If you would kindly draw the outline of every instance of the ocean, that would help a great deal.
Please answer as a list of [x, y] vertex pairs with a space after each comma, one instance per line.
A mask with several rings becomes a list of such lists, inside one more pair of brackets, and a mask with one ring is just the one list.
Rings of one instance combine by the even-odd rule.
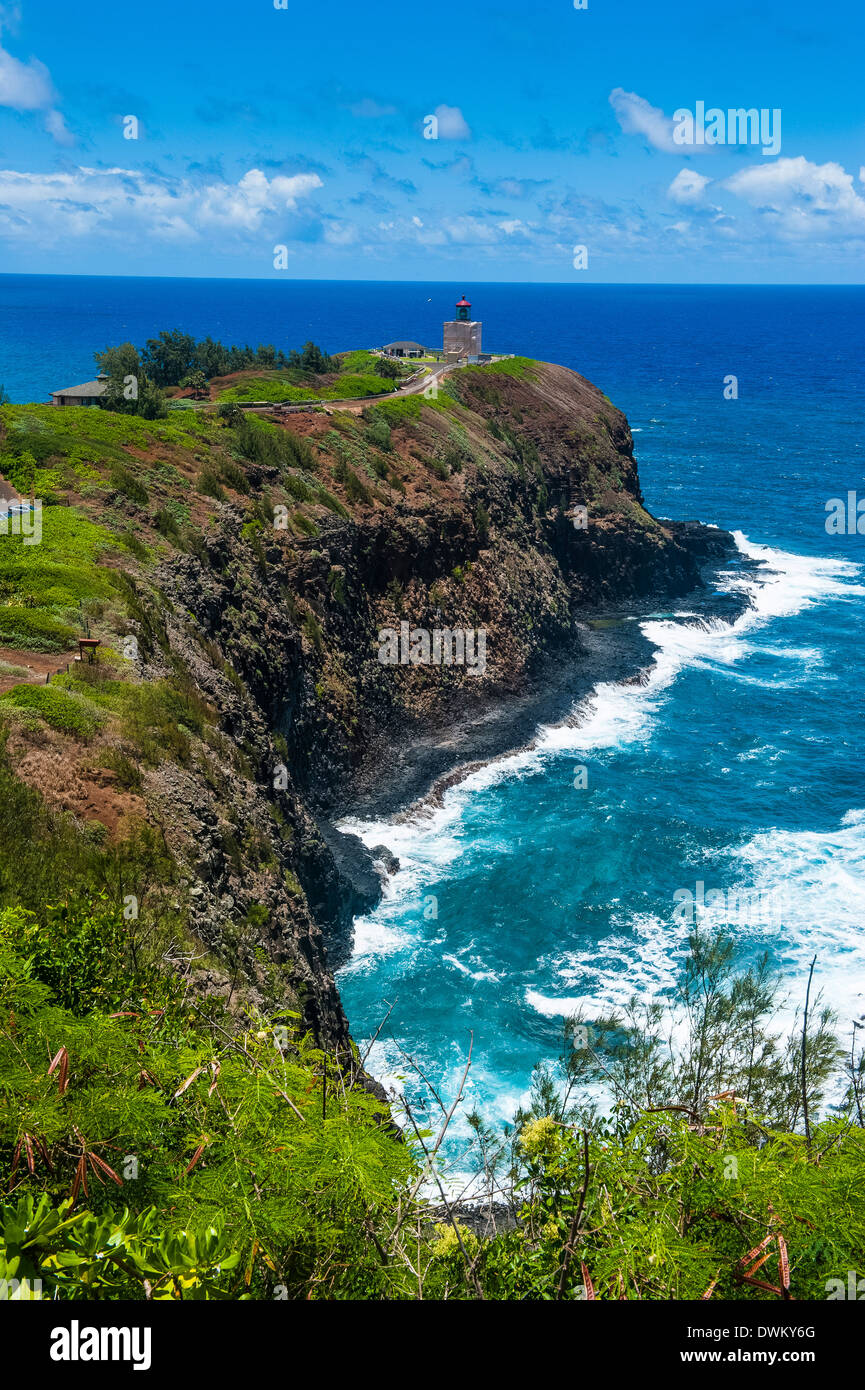
[[403, 1056], [411, 1054], [444, 1096], [453, 1097], [473, 1037], [467, 1099], [488, 1121], [505, 1122], [528, 1093], [533, 1066], [560, 1053], [563, 1018], [580, 1006], [589, 1020], [628, 1001], [669, 993], [682, 966], [688, 928], [675, 913], [683, 893], [710, 896], [705, 920], [729, 922], [743, 965], [767, 948], [785, 978], [790, 1010], [802, 1000], [810, 957], [817, 953], [816, 985], [839, 1013], [842, 1037], [865, 1012], [865, 705], [857, 662], [865, 647], [865, 535], [826, 532], [829, 499], [864, 498], [865, 288], [411, 284], [263, 281], [151, 280], [0, 276], [0, 380], [14, 400], [35, 400], [92, 375], [92, 351], [127, 338], [139, 345], [163, 327], [288, 348], [312, 338], [331, 351], [405, 337], [436, 343], [454, 302], [465, 290], [484, 326], [484, 347], [562, 363], [585, 374], [625, 412], [632, 426], [646, 503], [654, 515], [697, 519], [733, 530], [742, 553], [764, 562], [752, 578], [732, 570], [719, 587], [747, 584], [751, 607], [730, 623], [695, 624], [682, 602], [622, 620], [639, 622], [656, 653], [648, 685], [600, 686], [569, 724], [540, 730], [534, 747], [491, 763], [446, 793], [441, 805], [408, 821], [349, 823], [369, 844], [386, 843], [402, 863], [377, 910], [356, 922], [354, 955], [338, 976], [353, 1034], [362, 1048], [391, 1010], [370, 1055], [371, 1070], [421, 1097]]

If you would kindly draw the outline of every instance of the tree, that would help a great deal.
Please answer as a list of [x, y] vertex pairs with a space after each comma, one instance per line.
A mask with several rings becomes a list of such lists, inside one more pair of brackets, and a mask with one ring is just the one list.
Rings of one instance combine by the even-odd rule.
[[195, 399], [201, 399], [208, 395], [208, 385], [206, 377], [203, 371], [196, 369], [182, 379], [181, 386], [192, 391]]
[[239, 405], [230, 402], [228, 403], [223, 402], [217, 406], [217, 414], [227, 427], [235, 427], [244, 423], [244, 413]]
[[394, 379], [399, 378], [402, 374], [398, 363], [388, 358], [381, 357], [376, 360], [374, 368], [375, 373], [385, 378]]
[[137, 413], [144, 419], [157, 419], [167, 417], [168, 411], [163, 394], [155, 384], [145, 377], [140, 384], [139, 391], [138, 409]]
[[127, 342], [95, 354], [95, 359], [101, 373], [106, 374], [109, 379], [104, 393], [100, 400], [102, 408], [118, 413], [135, 414], [147, 419], [163, 418], [168, 412], [161, 392], [145, 374], [138, 352], [134, 345]]
[[185, 376], [196, 367], [196, 343], [193, 337], [179, 330], [167, 331], [163, 330], [157, 339], [148, 339], [142, 357], [142, 365], [149, 378], [158, 386], [178, 385]]
[[143, 373], [138, 352], [132, 343], [127, 342], [94, 354], [99, 373], [107, 375], [109, 379], [104, 393], [100, 400], [101, 407], [118, 413], [139, 414], [138, 405]]
[[301, 352], [292, 351], [290, 355], [290, 362], [292, 366], [297, 367], [304, 371], [316, 374], [324, 374], [337, 369], [339, 364], [312, 341], [306, 341]]

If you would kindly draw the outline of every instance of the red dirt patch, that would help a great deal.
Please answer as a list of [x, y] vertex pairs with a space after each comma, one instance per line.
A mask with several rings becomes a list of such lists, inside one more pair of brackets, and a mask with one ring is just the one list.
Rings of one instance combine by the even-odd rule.
[[138, 796], [116, 786], [116, 774], [110, 770], [79, 762], [71, 749], [57, 739], [37, 747], [14, 735], [10, 742], [10, 752], [17, 776], [41, 794], [47, 805], [70, 813], [77, 819], [84, 822], [97, 821], [105, 826], [113, 841], [122, 838], [131, 820], [144, 820], [148, 816], [145, 802]]
[[4, 675], [0, 670], [0, 694], [17, 685], [26, 683], [45, 684], [46, 675], [64, 672], [78, 655], [77, 648], [63, 654], [52, 654], [0, 647], [0, 662], [23, 669], [30, 673], [22, 675]]

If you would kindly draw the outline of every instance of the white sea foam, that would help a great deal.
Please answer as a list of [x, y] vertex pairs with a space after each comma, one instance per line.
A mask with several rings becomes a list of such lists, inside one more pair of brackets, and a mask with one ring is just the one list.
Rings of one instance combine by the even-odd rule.
[[815, 980], [848, 1028], [854, 1019], [865, 1020], [865, 808], [848, 811], [837, 828], [822, 832], [774, 829], [757, 835], [742, 846], [729, 850], [730, 866], [764, 895], [777, 894], [783, 905], [780, 929], [766, 940], [785, 970], [801, 981], [816, 951]]
[[[673, 681], [686, 669], [703, 667], [748, 683], [764, 683], [744, 669], [748, 658], [759, 653], [790, 664], [790, 682], [802, 678], [798, 668], [821, 665], [822, 651], [771, 644], [772, 623], [823, 602], [852, 600], [865, 594], [858, 564], [843, 560], [803, 557], [752, 543], [737, 533], [740, 553], [761, 563], [756, 573], [724, 575], [717, 587], [745, 592], [750, 606], [731, 623], [716, 619], [694, 621], [692, 613], [643, 620], [641, 628], [656, 650], [645, 684], [603, 683], [575, 709], [567, 724], [540, 727], [532, 746], [478, 769], [446, 791], [439, 804], [423, 807], [409, 819], [345, 824], [371, 846], [384, 841], [399, 857], [402, 869], [390, 881], [378, 915], [357, 921], [355, 956], [348, 968], [374, 969], [376, 957], [411, 947], [415, 929], [399, 918], [407, 899], [418, 899], [463, 854], [462, 819], [473, 798], [506, 779], [533, 775], [549, 760], [613, 749], [648, 739]], [[784, 912], [771, 933], [733, 927], [745, 950], [769, 947], [793, 990], [777, 1020], [779, 1030], [793, 1025], [811, 955], [818, 953], [815, 987], [838, 1012], [842, 1032], [865, 1015], [865, 812], [856, 809], [834, 831], [767, 831], [728, 851], [729, 881], [710, 886], [771, 896], [783, 890]], [[585, 1019], [623, 1009], [634, 995], [644, 1000], [671, 994], [687, 952], [688, 925], [675, 922], [671, 913], [646, 913], [615, 923], [600, 941], [538, 960], [537, 978], [550, 984], [525, 989], [525, 1004], [538, 1016], [552, 1020], [581, 1012]], [[528, 1098], [476, 1060], [462, 1111], [455, 1118], [450, 1136], [458, 1145], [471, 1139], [464, 1115], [477, 1100], [487, 1121], [506, 1122]], [[441, 1095], [455, 1095], [462, 1072], [462, 1052], [452, 1041], [450, 1062], [437, 1051]], [[390, 1046], [378, 1045], [369, 1065], [376, 1075], [399, 1072], [400, 1059]], [[496, 978], [475, 956], [469, 964], [450, 954], [443, 960], [473, 980]], [[778, 750], [764, 747], [745, 756], [778, 756]], [[399, 922], [393, 928], [381, 919], [382, 910]], [[461, 1181], [456, 1173], [448, 1186], [453, 1194]]]
[[[737, 941], [745, 959], [769, 948], [784, 981], [781, 993], [786, 1000], [777, 1017], [778, 1028], [792, 1027], [812, 958], [816, 952], [815, 988], [837, 1012], [842, 1035], [848, 1035], [854, 1020], [865, 1020], [865, 809], [850, 810], [836, 828], [821, 832], [774, 830], [763, 832], [726, 852], [730, 870], [723, 880], [705, 885], [723, 891], [728, 902], [707, 907], [699, 917], [704, 928], [724, 927]], [[672, 901], [667, 916], [642, 915], [628, 921], [629, 932], [614, 931], [600, 941], [539, 960], [539, 974], [561, 985], [561, 994], [532, 989], [525, 990], [526, 1003], [544, 1018], [579, 1014], [588, 1019], [623, 1008], [634, 995], [644, 1000], [670, 993], [686, 953], [689, 924], [674, 921]], [[728, 905], [747, 900], [771, 905], [769, 920], [741, 921]]]
[[[862, 567], [849, 560], [802, 556], [752, 542], [741, 532], [733, 533], [740, 553], [760, 566], [752, 573], [721, 572], [716, 587], [745, 592], [750, 604], [732, 623], [722, 619], [648, 618], [639, 625], [656, 650], [644, 684], [600, 683], [589, 697], [577, 705], [567, 723], [540, 726], [531, 746], [485, 764], [445, 791], [439, 803], [426, 803], [411, 815], [372, 821], [346, 819], [339, 828], [358, 835], [369, 847], [384, 842], [400, 860], [400, 871], [386, 881], [385, 902], [395, 907], [409, 899], [421, 899], [425, 888], [459, 859], [465, 846], [459, 835], [464, 812], [472, 799], [504, 780], [531, 775], [553, 758], [595, 753], [648, 739], [670, 687], [683, 670], [700, 667], [734, 673], [743, 683], [768, 684], [741, 671], [741, 664], [756, 651], [806, 663], [819, 663], [822, 654], [816, 649], [779, 648], [760, 642], [758, 633], [776, 620], [828, 600], [851, 599], [865, 594], [865, 587], [857, 581]], [[364, 918], [357, 921], [355, 955], [389, 954], [405, 942], [394, 943], [393, 932]]]

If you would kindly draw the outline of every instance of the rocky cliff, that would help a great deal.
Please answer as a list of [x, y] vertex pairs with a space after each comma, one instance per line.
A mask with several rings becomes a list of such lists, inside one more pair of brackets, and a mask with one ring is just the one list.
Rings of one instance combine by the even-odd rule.
[[[333, 831], [332, 820], [365, 787], [384, 779], [416, 741], [524, 697], [556, 663], [580, 669], [587, 612], [658, 595], [683, 595], [700, 587], [702, 566], [729, 553], [729, 536], [697, 525], [659, 522], [644, 509], [628, 421], [592, 384], [565, 368], [515, 359], [450, 374], [434, 400], [413, 396], [341, 413], [310, 412], [279, 421], [185, 411], [153, 423], [104, 412], [5, 407], [4, 472], [13, 476], [25, 454], [36, 461], [46, 497], [44, 544], [24, 552], [0, 577], [20, 620], [0, 619], [0, 715], [9, 728], [8, 754], [19, 775], [80, 826], [119, 842], [143, 822], [156, 827], [176, 869], [170, 881], [149, 891], [175, 924], [167, 958], [189, 973], [191, 990], [297, 1010], [329, 1049], [347, 1044], [348, 1028], [333, 980], [332, 962], [347, 950], [350, 917], [378, 893], [378, 875], [358, 845]], [[484, 632], [484, 662], [381, 661], [382, 633]], [[103, 643], [94, 666], [73, 661], [75, 630], [83, 625]]]

